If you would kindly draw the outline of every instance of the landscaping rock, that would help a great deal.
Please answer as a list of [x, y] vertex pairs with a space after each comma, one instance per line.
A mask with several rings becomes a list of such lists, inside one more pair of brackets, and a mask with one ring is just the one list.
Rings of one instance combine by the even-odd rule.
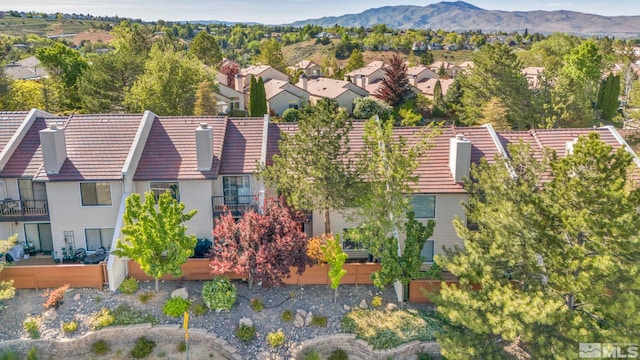
[[386, 306], [386, 310], [391, 311], [397, 310], [398, 308], [398, 306], [396, 304], [392, 303], [388, 303]]
[[297, 313], [294, 318], [293, 323], [294, 327], [299, 328], [300, 328], [304, 327], [305, 323], [305, 317], [304, 317], [299, 313]]
[[299, 313], [301, 317], [305, 318], [306, 316], [306, 311], [301, 309], [297, 309], [296, 312], [298, 315]]
[[75, 294], [73, 298], [74, 301], [79, 301], [81, 299], [81, 295], [78, 293], [79, 294]]
[[345, 311], [350, 311], [351, 309], [351, 307], [349, 305], [345, 304], [344, 303], [343, 307]]
[[308, 311], [304, 319], [304, 326], [306, 327], [310, 325], [311, 325], [312, 319], [313, 319], [313, 315], [311, 311]]
[[248, 317], [244, 317], [239, 320], [239, 326], [243, 326], [242, 325], [249, 327], [253, 327], [254, 325], [253, 321], [249, 318]]
[[171, 298], [178, 297], [188, 300], [188, 292], [186, 288], [185, 287], [174, 290], [171, 294]]
[[362, 309], [367, 309], [368, 307], [367, 303], [365, 302], [367, 301], [363, 299], [360, 303], [359, 306]]

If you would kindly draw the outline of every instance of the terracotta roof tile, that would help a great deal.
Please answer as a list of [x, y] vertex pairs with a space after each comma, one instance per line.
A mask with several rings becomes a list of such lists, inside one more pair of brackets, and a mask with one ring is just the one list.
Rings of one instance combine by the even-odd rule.
[[0, 153], [8, 143], [27, 116], [29, 112], [0, 112]]
[[[219, 173], [220, 175], [241, 174], [246, 174], [253, 173], [256, 169], [261, 157], [264, 121], [264, 118], [231, 118], [228, 122], [222, 154], [222, 158]], [[269, 129], [274, 128], [270, 125]]]
[[[155, 119], [153, 124], [133, 180], [185, 180], [216, 179], [218, 172], [227, 124], [226, 118], [209, 116], [210, 117], [160, 117]], [[197, 157], [195, 141], [195, 130], [201, 123], [208, 123], [213, 129], [213, 138], [214, 158], [211, 171], [199, 171], [197, 167]]]

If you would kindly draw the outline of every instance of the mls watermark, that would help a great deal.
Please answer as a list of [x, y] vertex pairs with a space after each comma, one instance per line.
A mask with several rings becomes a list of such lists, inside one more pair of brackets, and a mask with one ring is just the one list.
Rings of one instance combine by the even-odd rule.
[[626, 343], [579, 343], [579, 357], [582, 358], [609, 359], [621, 359], [623, 358], [630, 359], [639, 357], [639, 351], [638, 344]]

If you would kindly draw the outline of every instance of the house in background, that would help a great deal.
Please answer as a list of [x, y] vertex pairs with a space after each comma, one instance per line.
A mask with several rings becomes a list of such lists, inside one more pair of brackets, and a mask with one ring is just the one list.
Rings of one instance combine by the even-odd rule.
[[287, 81], [272, 79], [264, 83], [269, 114], [281, 117], [285, 110], [292, 108], [298, 109], [309, 103], [310, 95], [307, 91], [292, 84]]
[[435, 86], [437, 81], [440, 81], [443, 97], [447, 94], [449, 88], [454, 81], [454, 79], [435, 79], [431, 78], [416, 84], [415, 86], [419, 91], [421, 93], [428, 97], [428, 98], [433, 99], [434, 95]]
[[7, 77], [13, 80], [40, 80], [49, 76], [47, 70], [41, 66], [40, 61], [34, 56], [18, 61], [12, 61], [4, 66], [4, 72]]
[[345, 80], [350, 79], [351, 82], [360, 87], [367, 90], [369, 93], [373, 93], [370, 89], [374, 89], [375, 91], [376, 86], [371, 86], [371, 84], [376, 84], [387, 75], [384, 70], [387, 66], [383, 61], [373, 61], [366, 66], [362, 68], [357, 69], [350, 72], [345, 75]]
[[444, 70], [445, 74], [452, 78], [455, 78], [461, 69], [460, 67], [456, 65], [446, 61], [436, 61], [427, 67], [437, 74], [440, 74], [440, 70]]
[[526, 79], [528, 83], [530, 89], [538, 89], [539, 87], [540, 77], [544, 71], [544, 67], [524, 67], [521, 72]]
[[319, 77], [309, 79], [305, 76], [301, 76], [298, 83], [296, 85], [309, 93], [311, 104], [315, 104], [320, 99], [325, 98], [329, 98], [337, 101], [340, 106], [346, 109], [347, 113], [351, 114], [353, 111], [355, 99], [368, 96], [368, 92], [352, 83], [347, 81]]
[[321, 66], [317, 64], [310, 60], [303, 60], [288, 68], [293, 72], [290, 73], [294, 74], [301, 69], [308, 78], [309, 78], [322, 76]]

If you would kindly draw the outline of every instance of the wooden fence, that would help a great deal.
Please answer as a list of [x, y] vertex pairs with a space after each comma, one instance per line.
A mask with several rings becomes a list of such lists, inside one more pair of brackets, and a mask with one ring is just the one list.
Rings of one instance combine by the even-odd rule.
[[16, 266], [18, 265], [6, 266], [0, 273], [0, 280], [5, 281], [14, 280], [13, 287], [20, 289], [30, 289], [55, 288], [69, 283], [71, 287], [95, 287], [102, 290], [107, 281], [106, 261], [101, 263], [96, 265], [76, 264], [44, 265]]
[[[325, 264], [308, 267], [303, 274], [298, 275], [296, 268], [291, 268], [291, 276], [283, 281], [287, 285], [296, 285], [329, 284], [328, 271], [328, 265]], [[372, 284], [370, 277], [371, 273], [381, 269], [380, 264], [368, 263], [348, 263], [343, 265], [347, 273], [342, 279], [341, 284]], [[211, 273], [208, 259], [188, 259], [186, 263], [182, 265], [183, 275], [180, 279], [187, 280], [208, 280], [214, 277]], [[140, 265], [133, 261], [129, 261], [128, 268], [129, 277], [144, 281], [154, 280], [140, 269]], [[246, 279], [246, 274], [229, 273], [224, 275], [232, 279]], [[160, 278], [164, 280], [177, 280], [172, 276], [168, 275]]]

